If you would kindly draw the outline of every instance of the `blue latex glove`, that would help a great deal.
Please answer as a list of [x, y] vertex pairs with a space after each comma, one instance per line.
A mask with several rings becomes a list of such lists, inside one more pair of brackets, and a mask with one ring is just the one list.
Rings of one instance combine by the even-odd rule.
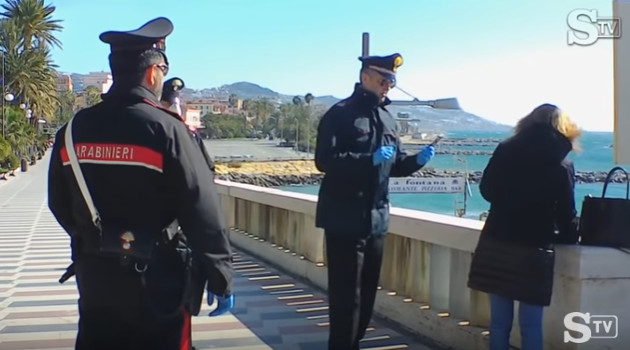
[[416, 158], [417, 164], [420, 165], [424, 166], [425, 165], [433, 158], [435, 154], [435, 150], [434, 146], [430, 145], [429, 146], [423, 147], [420, 152], [417, 153]]
[[381, 146], [373, 155], [373, 164], [376, 165], [380, 164], [387, 160], [388, 160], [394, 155], [395, 151], [395, 146]]
[[217, 301], [218, 306], [215, 310], [209, 313], [209, 316], [218, 316], [230, 311], [234, 308], [235, 302], [235, 297], [233, 293], [226, 297], [216, 296], [208, 291], [207, 301], [208, 305], [212, 305], [215, 296]]

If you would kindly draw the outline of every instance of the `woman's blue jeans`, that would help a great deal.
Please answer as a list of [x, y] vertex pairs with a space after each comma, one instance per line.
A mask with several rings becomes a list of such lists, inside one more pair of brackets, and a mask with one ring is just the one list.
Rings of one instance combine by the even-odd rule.
[[[507, 350], [511, 347], [509, 342], [514, 314], [514, 300], [493, 294], [490, 295], [491, 311], [490, 340], [490, 350]], [[527, 304], [519, 301], [519, 323], [521, 335], [521, 350], [543, 350], [543, 329], [542, 325], [543, 315], [543, 306]]]

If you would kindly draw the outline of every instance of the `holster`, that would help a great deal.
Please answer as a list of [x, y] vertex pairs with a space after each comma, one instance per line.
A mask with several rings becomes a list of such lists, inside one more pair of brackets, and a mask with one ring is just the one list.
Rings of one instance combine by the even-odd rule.
[[177, 219], [162, 230], [153, 232], [142, 229], [133, 229], [121, 225], [101, 223], [100, 232], [100, 239], [99, 250], [103, 255], [120, 257], [123, 262], [128, 261], [132, 261], [137, 264], [146, 265], [150, 264], [154, 258], [155, 250], [158, 245], [167, 243], [173, 239], [177, 231], [178, 227]]
[[147, 268], [143, 271], [138, 271], [141, 275], [141, 279], [149, 308], [153, 312], [156, 317], [170, 317], [181, 312], [183, 308], [188, 306], [190, 298], [192, 260], [192, 252], [186, 244], [181, 234], [177, 234], [169, 240], [158, 242], [154, 251], [152, 260], [148, 263]]

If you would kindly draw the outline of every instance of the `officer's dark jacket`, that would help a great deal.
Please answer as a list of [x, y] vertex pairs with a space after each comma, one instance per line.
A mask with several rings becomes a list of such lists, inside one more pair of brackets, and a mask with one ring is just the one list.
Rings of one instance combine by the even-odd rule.
[[[232, 274], [230, 242], [216, 187], [211, 179], [213, 175], [186, 125], [174, 114], [158, 107], [154, 94], [142, 87], [120, 89], [115, 86], [103, 97], [104, 101], [77, 114], [73, 123], [73, 135], [75, 147], [87, 185], [104, 224], [112, 223], [158, 231], [177, 218], [193, 252], [194, 259], [201, 262], [206, 273], [211, 291], [221, 295], [230, 292]], [[98, 254], [98, 240], [91, 218], [70, 166], [64, 142], [65, 126], [57, 132], [49, 170], [49, 206], [59, 223], [72, 237], [74, 259], [82, 254]]]
[[[401, 177], [410, 175], [422, 167], [416, 163], [416, 156], [408, 156], [400, 150], [400, 143], [395, 120], [385, 107], [390, 100], [381, 103], [377, 95], [364, 89], [357, 83], [354, 93], [348, 98], [337, 103], [328, 110], [319, 123], [315, 156], [316, 167], [325, 174], [320, 187], [316, 218], [316, 226], [331, 231], [340, 231], [356, 235], [383, 234], [387, 232], [389, 221], [389, 176]], [[373, 165], [372, 155], [381, 145], [392, 145], [396, 147], [396, 156], [377, 166]]]
[[216, 171], [215, 164], [211, 157], [208, 153], [206, 148], [203, 142], [203, 140], [199, 132], [197, 131], [193, 131], [193, 136], [198, 144], [207, 163], [213, 173], [213, 176]]
[[[545, 246], [554, 242], [575, 243], [577, 239], [577, 233], [573, 220], [576, 215], [574, 192], [574, 182], [575, 170], [572, 162], [565, 158], [572, 148], [569, 140], [551, 126], [541, 125], [523, 131], [499, 144], [484, 171], [480, 186], [481, 195], [491, 204], [489, 215], [484, 226], [483, 232], [498, 238], [535, 246]], [[559, 236], [554, 233], [557, 229]]]

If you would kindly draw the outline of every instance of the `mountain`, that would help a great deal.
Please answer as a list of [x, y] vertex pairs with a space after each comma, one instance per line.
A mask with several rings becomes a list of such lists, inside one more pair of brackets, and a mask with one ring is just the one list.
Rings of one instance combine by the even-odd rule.
[[422, 106], [392, 106], [388, 108], [392, 114], [400, 116], [399, 113], [408, 114], [410, 120], [414, 120], [418, 129], [427, 132], [472, 131], [509, 131], [512, 127], [507, 125], [501, 124], [462, 110], [434, 109], [434, 108]]
[[237, 82], [235, 83], [221, 86], [217, 88], [204, 89], [200, 92], [205, 96], [209, 95], [216, 98], [228, 98], [231, 94], [235, 94], [244, 99], [267, 98], [276, 99], [280, 98], [280, 94], [268, 88], [265, 88], [253, 83], [245, 82]]
[[293, 98], [293, 96], [283, 95], [272, 90], [253, 83], [245, 82], [237, 82], [232, 84], [223, 85], [219, 87], [196, 90], [186, 88], [182, 91], [186, 97], [201, 98], [207, 98], [228, 99], [230, 95], [234, 94], [243, 99], [258, 99], [265, 98], [273, 100], [277, 100], [282, 102], [289, 101]]
[[[409, 114], [410, 119], [417, 120], [419, 129], [435, 132], [459, 131], [468, 130], [507, 131], [512, 127], [500, 124], [461, 110], [446, 110], [420, 106], [391, 106], [387, 108], [396, 116], [399, 113]], [[240, 98], [246, 99], [267, 98], [280, 103], [290, 103], [295, 95], [282, 94], [265, 87], [249, 82], [237, 82], [232, 84], [223, 85], [219, 87], [199, 90], [184, 89], [184, 94], [190, 97], [199, 98], [216, 98], [227, 99], [231, 94], [235, 94]], [[331, 95], [315, 96], [314, 102], [327, 108], [341, 100]]]

